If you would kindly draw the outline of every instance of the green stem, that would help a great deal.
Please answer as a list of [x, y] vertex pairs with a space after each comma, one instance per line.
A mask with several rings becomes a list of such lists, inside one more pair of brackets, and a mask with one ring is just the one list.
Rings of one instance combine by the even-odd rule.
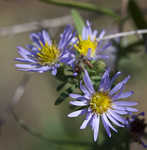
[[101, 8], [96, 5], [88, 3], [75, 1], [71, 0], [73, 1], [61, 0], [40, 0], [47, 3], [56, 5], [69, 7], [81, 9], [90, 11], [104, 14], [115, 18], [116, 19], [120, 20], [120, 16], [118, 15], [110, 9], [105, 8]]
[[82, 146], [80, 145], [87, 147], [87, 146], [91, 147], [95, 146], [91, 143], [85, 142], [83, 141], [79, 142], [79, 141], [61, 140], [63, 139], [59, 140], [55, 139], [51, 139], [47, 136], [41, 133], [36, 130], [33, 130], [35, 129], [29, 127], [23, 120], [19, 119], [19, 118], [15, 112], [14, 112], [12, 107], [10, 108], [9, 109], [9, 110], [11, 113], [13, 117], [19, 126], [31, 135], [40, 139], [41, 140], [48, 142], [51, 144], [66, 145], [77, 145]]

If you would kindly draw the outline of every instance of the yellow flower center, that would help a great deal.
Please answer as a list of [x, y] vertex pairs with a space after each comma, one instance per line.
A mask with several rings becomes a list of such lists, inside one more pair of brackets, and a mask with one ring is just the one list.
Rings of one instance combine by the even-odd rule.
[[86, 56], [87, 54], [89, 49], [91, 49], [91, 56], [92, 58], [95, 54], [96, 49], [98, 44], [96, 40], [96, 38], [93, 42], [90, 38], [90, 35], [87, 40], [83, 40], [81, 36], [79, 36], [79, 40], [78, 41], [74, 46], [76, 49], [76, 50], [80, 52], [80, 54]]
[[111, 107], [112, 103], [111, 99], [107, 93], [102, 92], [98, 92], [94, 94], [91, 99], [90, 103], [90, 107], [92, 110], [94, 112], [98, 114], [103, 114], [105, 112]]
[[42, 48], [39, 49], [40, 52], [37, 53], [38, 58], [41, 65], [51, 65], [55, 63], [55, 61], [56, 63], [60, 54], [60, 52], [58, 48], [57, 48], [55, 44], [49, 45], [48, 46], [48, 42], [47, 44], [46, 42], [44, 46], [42, 42], [40, 42]]

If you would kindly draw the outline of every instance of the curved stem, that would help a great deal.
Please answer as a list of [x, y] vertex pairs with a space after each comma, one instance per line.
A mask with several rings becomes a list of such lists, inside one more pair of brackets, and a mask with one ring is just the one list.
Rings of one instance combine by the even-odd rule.
[[52, 139], [45, 135], [32, 128], [29, 127], [23, 120], [19, 119], [19, 118], [15, 112], [14, 112], [12, 108], [9, 109], [9, 110], [11, 113], [13, 117], [19, 126], [20, 127], [23, 129], [28, 133], [33, 136], [45, 141], [50, 143], [51, 144], [67, 145], [79, 145], [79, 146], [81, 145], [86, 147], [88, 146], [92, 147], [95, 146], [91, 143], [85, 142], [79, 141], [81, 142], [77, 141], [62, 140], [60, 139], [61, 140], [53, 139]]
[[68, 7], [77, 8], [90, 11], [95, 12], [101, 13], [109, 16], [114, 17], [114, 18], [119, 20], [120, 18], [117, 14], [110, 9], [105, 8], [101, 8], [96, 5], [89, 3], [82, 2], [70, 0], [71, 1], [65, 0], [40, 0], [49, 4], [59, 5], [60, 6], [64, 6]]
[[53, 139], [52, 139], [45, 135], [37, 131], [39, 130], [35, 129], [34, 129], [28, 126], [23, 120], [18, 117], [13, 108], [14, 108], [14, 107], [21, 99], [25, 92], [25, 88], [27, 84], [28, 83], [31, 76], [27, 74], [25, 74], [23, 78], [20, 82], [20, 83], [16, 89], [14, 95], [12, 99], [12, 102], [7, 109], [11, 114], [16, 122], [19, 126], [19, 127], [23, 129], [28, 133], [33, 136], [50, 143], [50, 144], [67, 145], [81, 145], [87, 147], [85, 146], [89, 146], [92, 147], [93, 145], [92, 143], [75, 141], [64, 140], [60, 139], [61, 140]]

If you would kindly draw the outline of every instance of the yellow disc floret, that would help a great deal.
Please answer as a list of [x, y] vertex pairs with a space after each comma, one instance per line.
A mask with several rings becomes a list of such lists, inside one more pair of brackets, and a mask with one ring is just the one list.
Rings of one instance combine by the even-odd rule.
[[59, 55], [60, 57], [60, 52], [56, 45], [54, 44], [50, 45], [47, 43], [46, 42], [44, 46], [40, 41], [41, 47], [42, 48], [40, 48], [38, 53], [37, 54], [39, 61], [40, 64], [43, 65], [51, 65], [55, 63], [56, 62], [57, 62]]
[[98, 114], [103, 114], [105, 112], [111, 107], [112, 103], [111, 99], [107, 93], [103, 92], [98, 92], [94, 94], [93, 95], [91, 98], [90, 105], [90, 109], [91, 107], [92, 111]]
[[96, 39], [92, 41], [90, 38], [90, 35], [87, 40], [83, 40], [81, 36], [79, 36], [79, 40], [78, 41], [74, 46], [75, 47], [77, 51], [79, 51], [80, 54], [86, 56], [88, 52], [89, 49], [91, 49], [91, 56], [92, 58], [95, 54], [98, 43], [97, 43]]

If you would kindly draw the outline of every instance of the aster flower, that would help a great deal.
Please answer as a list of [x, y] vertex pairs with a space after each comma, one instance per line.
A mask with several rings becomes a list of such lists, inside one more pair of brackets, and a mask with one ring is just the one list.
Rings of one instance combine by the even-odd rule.
[[128, 118], [128, 122], [127, 126], [129, 130], [131, 137], [133, 140], [133, 141], [137, 142], [143, 146], [145, 148], [147, 148], [147, 144], [144, 143], [142, 139], [145, 134], [145, 130], [147, 126], [147, 123], [146, 125], [144, 117], [145, 113], [144, 112], [140, 112], [142, 113], [138, 113], [137, 115], [133, 115], [131, 112]]
[[94, 133], [94, 141], [96, 141], [98, 136], [99, 130], [99, 125], [101, 120], [102, 122], [104, 127], [109, 137], [111, 137], [111, 135], [110, 128], [116, 132], [118, 131], [113, 127], [112, 123], [117, 126], [121, 127], [125, 127], [124, 126], [127, 120], [120, 115], [125, 115], [129, 112], [137, 112], [137, 109], [131, 107], [137, 105], [137, 102], [119, 100], [119, 99], [123, 99], [128, 97], [132, 95], [134, 93], [131, 91], [127, 92], [123, 92], [124, 86], [130, 78], [130, 76], [127, 77], [112, 88], [112, 85], [117, 77], [122, 73], [119, 72], [118, 71], [110, 81], [109, 75], [111, 70], [107, 69], [102, 77], [98, 90], [95, 91], [87, 71], [85, 70], [84, 76], [83, 78], [85, 85], [83, 85], [81, 80], [80, 87], [80, 88], [84, 95], [76, 94], [70, 94], [70, 98], [71, 97], [78, 100], [71, 101], [70, 104], [77, 106], [83, 107], [83, 109], [78, 110], [69, 114], [68, 117], [76, 117], [80, 115], [86, 114], [86, 118], [82, 124], [80, 128], [81, 129], [85, 129], [89, 123]]
[[111, 44], [110, 42], [102, 46], [102, 41], [99, 41], [98, 43], [98, 39], [100, 39], [104, 36], [105, 32], [104, 30], [98, 35], [100, 36], [97, 36], [98, 32], [97, 30], [92, 31], [91, 26], [91, 25], [88, 20], [86, 23], [86, 26], [84, 26], [82, 31], [82, 35], [79, 35], [77, 39], [76, 37], [75, 39], [73, 43], [74, 43], [74, 47], [80, 54], [81, 55], [89, 59], [89, 60], [104, 59], [108, 58], [108, 56], [104, 55], [103, 55], [100, 53], [108, 48]]
[[60, 40], [58, 44], [58, 45], [53, 41], [50, 38], [50, 37], [46, 31], [44, 30], [41, 32], [34, 34], [36, 33], [32, 33], [31, 36], [32, 41], [34, 42], [33, 45], [28, 45], [27, 48], [29, 49], [26, 49], [22, 47], [18, 47], [18, 51], [19, 55], [23, 58], [15, 58], [17, 59], [15, 60], [26, 64], [16, 64], [16, 67], [20, 69], [17, 70], [28, 71], [37, 72], [42, 73], [47, 71], [51, 71], [52, 75], [56, 75], [57, 71], [57, 69], [60, 65], [60, 63], [64, 63], [72, 66], [74, 61], [74, 55], [71, 51], [72, 46], [69, 47], [69, 43], [71, 46], [71, 41], [74, 36], [74, 35], [72, 32], [72, 28], [71, 26], [67, 26], [64, 31], [60, 36]]

